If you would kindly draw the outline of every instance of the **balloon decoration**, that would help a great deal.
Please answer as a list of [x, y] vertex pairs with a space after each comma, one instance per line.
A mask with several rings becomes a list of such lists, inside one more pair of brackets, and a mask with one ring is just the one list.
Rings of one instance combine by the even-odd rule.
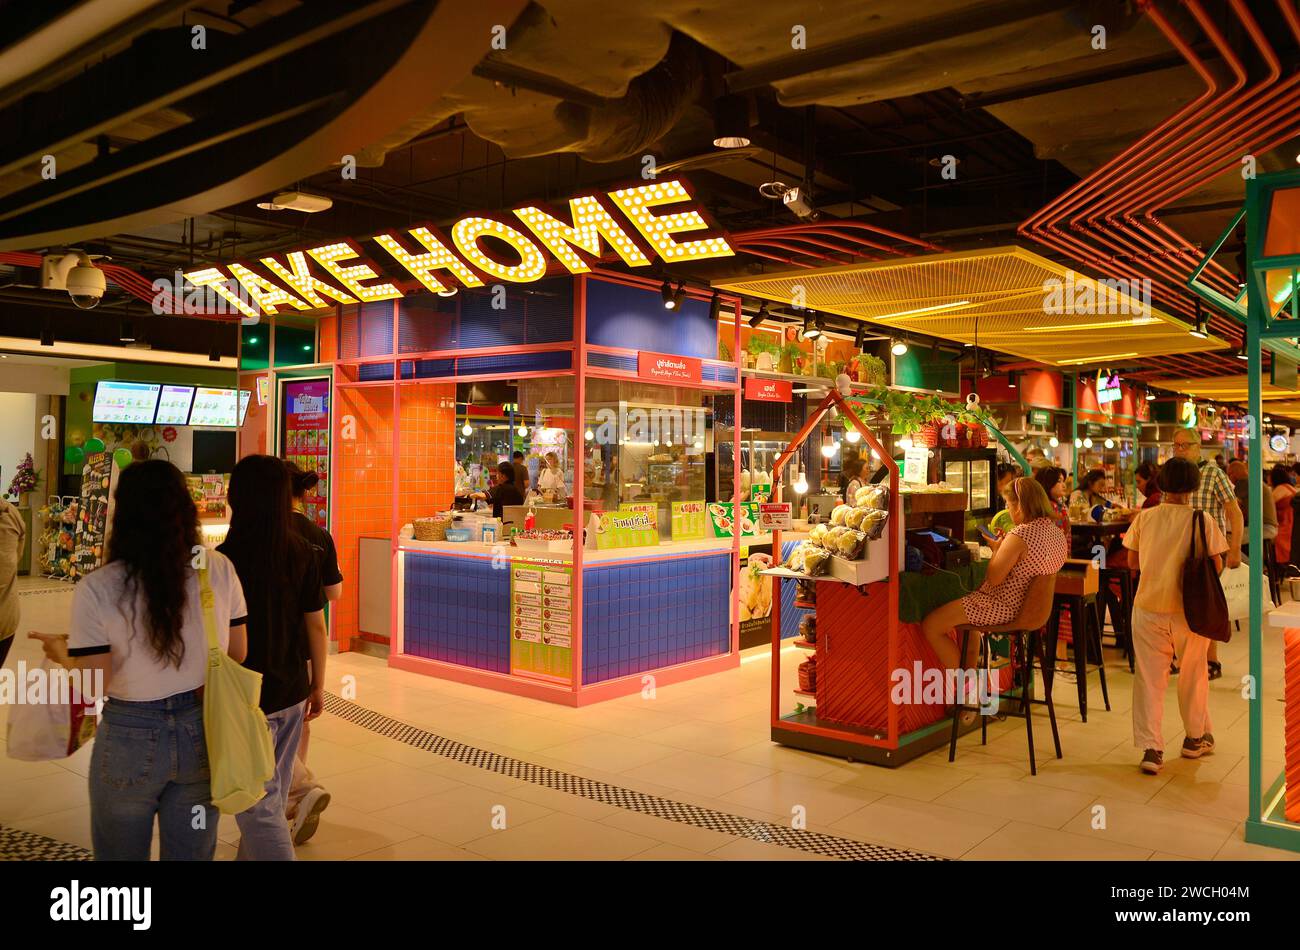
[[124, 469], [130, 465], [133, 459], [131, 451], [124, 447], [119, 447], [113, 451], [113, 458], [119, 469]]
[[80, 464], [84, 461], [85, 453], [81, 447], [75, 446], [68, 446], [65, 450], [65, 462], [75, 465]]
[[99, 438], [93, 437], [86, 441], [84, 447], [85, 453], [96, 453], [105, 451], [105, 443]]

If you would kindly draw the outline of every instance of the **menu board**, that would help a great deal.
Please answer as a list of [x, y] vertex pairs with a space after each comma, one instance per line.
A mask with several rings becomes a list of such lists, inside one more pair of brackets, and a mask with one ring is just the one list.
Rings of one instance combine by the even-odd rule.
[[236, 390], [215, 388], [200, 387], [196, 389], [193, 407], [190, 414], [189, 425], [196, 426], [237, 427], [237, 415]]
[[566, 684], [571, 683], [572, 611], [571, 567], [513, 562], [511, 566], [511, 673]]
[[164, 385], [159, 399], [155, 423], [161, 425], [184, 425], [188, 424], [190, 413], [195, 391], [194, 387], [184, 386]]
[[321, 527], [328, 527], [327, 507], [330, 436], [330, 421], [329, 404], [330, 382], [326, 379], [284, 383], [284, 404], [282, 440], [282, 457], [307, 472], [315, 471], [319, 478], [318, 484], [304, 496], [304, 514]]
[[103, 423], [122, 423], [144, 425], [153, 425], [161, 384], [134, 383], [111, 380], [98, 382], [92, 412], [92, 422]]
[[671, 505], [671, 536], [673, 541], [692, 540], [703, 540], [706, 536], [706, 501], [687, 501], [681, 502], [673, 501]]
[[[713, 532], [713, 538], [733, 537], [735, 512], [734, 503], [708, 503], [707, 508]], [[753, 503], [739, 505], [740, 517], [741, 537], [751, 537], [757, 535], [758, 505]]]
[[616, 511], [599, 513], [596, 531], [596, 545], [599, 550], [656, 545], [660, 543], [657, 515], [657, 504], [626, 504]]

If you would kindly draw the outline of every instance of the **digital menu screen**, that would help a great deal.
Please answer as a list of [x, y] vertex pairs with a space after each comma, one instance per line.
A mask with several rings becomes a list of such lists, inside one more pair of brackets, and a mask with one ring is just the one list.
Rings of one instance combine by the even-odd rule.
[[148, 425], [153, 423], [161, 385], [104, 380], [98, 383], [92, 413], [92, 421], [100, 423], [122, 423]]
[[237, 391], [233, 389], [226, 389], [199, 387], [195, 391], [194, 401], [189, 420], [190, 426], [236, 427], [238, 418]]
[[155, 420], [156, 424], [184, 425], [188, 423], [195, 390], [194, 387], [185, 386], [163, 385]]
[[243, 426], [245, 421], [248, 407], [252, 395], [251, 390], [241, 390], [239, 393], [239, 426]]

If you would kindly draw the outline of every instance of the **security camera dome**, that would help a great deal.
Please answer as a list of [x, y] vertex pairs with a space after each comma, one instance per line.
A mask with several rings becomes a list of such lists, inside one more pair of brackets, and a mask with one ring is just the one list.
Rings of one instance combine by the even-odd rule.
[[106, 287], [106, 281], [103, 271], [89, 263], [80, 263], [69, 271], [66, 281], [66, 288], [75, 306], [81, 309], [92, 309], [98, 305], [104, 294]]

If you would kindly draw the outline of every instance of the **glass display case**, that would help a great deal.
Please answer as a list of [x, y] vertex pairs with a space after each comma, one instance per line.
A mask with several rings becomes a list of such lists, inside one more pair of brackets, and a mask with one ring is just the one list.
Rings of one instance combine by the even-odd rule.
[[673, 541], [674, 514], [684, 526], [682, 503], [706, 501], [706, 456], [713, 444], [711, 427], [712, 413], [699, 390], [643, 383], [589, 379], [584, 424], [584, 479], [586, 504], [608, 510], [643, 505], [655, 505], [661, 541]]
[[996, 487], [995, 469], [997, 454], [995, 449], [957, 449], [937, 448], [933, 450], [935, 470], [931, 481], [941, 480], [968, 493], [968, 511], [977, 517], [992, 513], [997, 503], [994, 494]]

